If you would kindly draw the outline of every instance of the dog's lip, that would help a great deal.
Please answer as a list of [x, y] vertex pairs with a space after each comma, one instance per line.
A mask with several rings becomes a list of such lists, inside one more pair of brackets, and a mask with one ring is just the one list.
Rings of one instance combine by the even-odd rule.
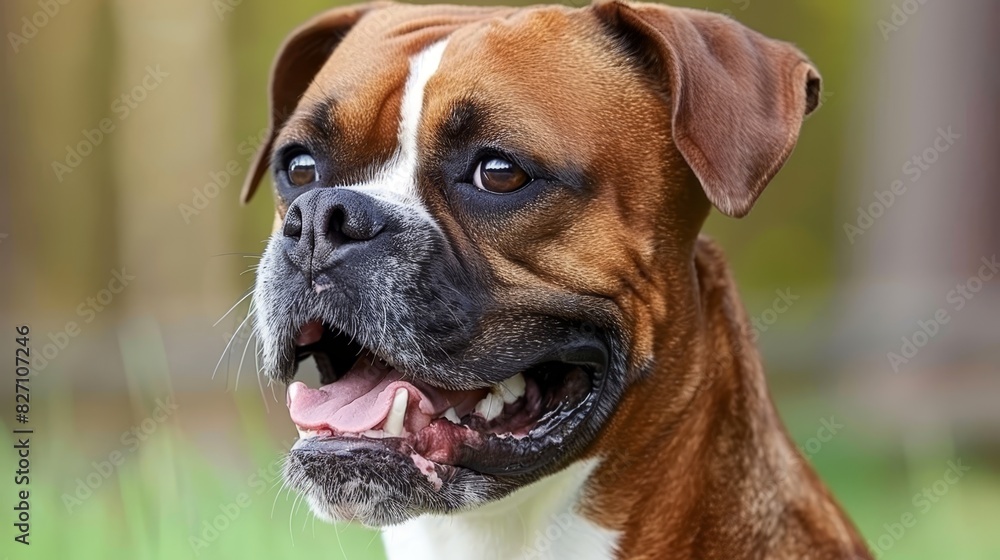
[[402, 469], [410, 470], [415, 475], [419, 473], [437, 492], [447, 482], [451, 480], [462, 467], [432, 461], [416, 452], [406, 440], [399, 439], [385, 440], [377, 440], [355, 437], [330, 436], [297, 440], [292, 449], [293, 453], [308, 455], [316, 455], [337, 460], [352, 461], [357, 453], [372, 452], [380, 454], [388, 453], [395, 456], [397, 466]]

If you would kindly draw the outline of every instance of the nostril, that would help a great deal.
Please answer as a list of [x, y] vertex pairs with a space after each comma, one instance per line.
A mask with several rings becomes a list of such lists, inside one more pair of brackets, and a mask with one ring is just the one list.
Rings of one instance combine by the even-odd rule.
[[343, 232], [347, 221], [347, 217], [345, 209], [340, 204], [332, 208], [328, 217], [326, 230], [328, 238], [334, 246], [339, 246], [351, 239]]
[[327, 231], [334, 233], [338, 233], [342, 231], [346, 220], [346, 214], [344, 208], [341, 206], [336, 206], [331, 210], [327, 226]]
[[293, 205], [286, 213], [283, 229], [284, 236], [295, 240], [299, 239], [302, 233], [302, 216], [301, 211], [297, 205]]

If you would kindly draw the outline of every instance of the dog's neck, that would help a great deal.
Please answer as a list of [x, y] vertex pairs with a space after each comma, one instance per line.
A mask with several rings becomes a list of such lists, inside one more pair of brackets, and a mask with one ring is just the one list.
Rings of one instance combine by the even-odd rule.
[[618, 533], [599, 526], [580, 514], [579, 505], [585, 485], [599, 463], [596, 458], [577, 462], [560, 472], [521, 489], [501, 500], [471, 511], [444, 516], [426, 515], [383, 531], [383, 541], [390, 560], [465, 560], [471, 558], [486, 560], [602, 560], [614, 557]]
[[[585, 515], [602, 526], [620, 531], [619, 558], [781, 558], [789, 540], [821, 535], [835, 546], [860, 541], [788, 436], [770, 399], [759, 355], [749, 336], [748, 322], [721, 252], [708, 240], [699, 240], [695, 254], [697, 297], [682, 297], [697, 304], [690, 312], [698, 316], [683, 333], [675, 329], [657, 334], [658, 339], [667, 341], [657, 349], [657, 369], [632, 387], [619, 406], [619, 412], [594, 447], [612, 450], [588, 482], [588, 500], [583, 504]], [[795, 516], [797, 526], [788, 526], [788, 515]], [[783, 525], [790, 528], [785, 535], [774, 529]]]

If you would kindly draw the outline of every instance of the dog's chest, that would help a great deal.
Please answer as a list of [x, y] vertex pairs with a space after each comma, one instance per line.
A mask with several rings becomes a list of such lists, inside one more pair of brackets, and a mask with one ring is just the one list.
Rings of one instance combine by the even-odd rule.
[[522, 489], [504, 499], [473, 511], [446, 516], [426, 515], [384, 530], [382, 535], [389, 560], [466, 560], [470, 558], [489, 560], [603, 560], [613, 559], [619, 534], [599, 526], [578, 513], [577, 506], [586, 480], [597, 465], [597, 459], [575, 463], [563, 471]]

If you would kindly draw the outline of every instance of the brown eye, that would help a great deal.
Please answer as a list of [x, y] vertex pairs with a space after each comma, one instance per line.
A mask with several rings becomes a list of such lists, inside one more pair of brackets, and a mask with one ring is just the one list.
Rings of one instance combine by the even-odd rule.
[[312, 183], [317, 180], [316, 165], [313, 157], [307, 154], [300, 154], [292, 159], [288, 164], [287, 173], [290, 183], [295, 186], [304, 186]]
[[526, 185], [531, 179], [525, 171], [513, 163], [505, 159], [497, 157], [492, 157], [480, 161], [473, 174], [473, 184], [480, 189], [496, 193], [508, 193], [519, 189]]

